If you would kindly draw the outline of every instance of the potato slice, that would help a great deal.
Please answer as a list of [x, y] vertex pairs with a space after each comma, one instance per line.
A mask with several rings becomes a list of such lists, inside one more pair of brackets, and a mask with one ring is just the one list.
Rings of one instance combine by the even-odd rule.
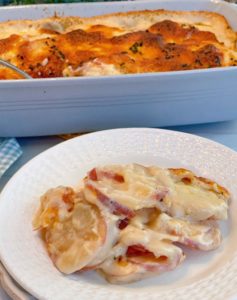
[[106, 239], [107, 226], [103, 216], [99, 210], [95, 205], [85, 202], [81, 194], [76, 194], [72, 189], [65, 187], [59, 187], [48, 191], [41, 199], [41, 206], [33, 222], [35, 228], [42, 228], [44, 238], [48, 252], [56, 267], [62, 272], [68, 274], [72, 273], [81, 269], [91, 262], [97, 255], [100, 251]]
[[113, 214], [130, 218], [135, 217], [135, 210], [143, 208], [156, 207], [158, 203], [168, 192], [168, 190], [160, 180], [160, 178], [154, 176], [150, 169], [150, 168], [135, 164], [128, 165], [114, 165], [95, 168], [90, 171], [84, 181], [85, 186], [84, 193], [86, 200], [95, 204], [102, 209], [108, 209]]

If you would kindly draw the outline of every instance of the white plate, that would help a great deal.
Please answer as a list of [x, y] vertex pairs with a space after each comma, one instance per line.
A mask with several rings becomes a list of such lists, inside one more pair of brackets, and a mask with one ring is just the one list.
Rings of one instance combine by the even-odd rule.
[[[34, 298], [20, 287], [11, 277], [6, 270], [2, 264], [0, 262], [0, 282], [1, 288], [3, 288], [7, 295], [11, 297], [12, 300], [33, 300]], [[3, 299], [1, 298], [2, 292], [1, 294], [2, 289], [1, 289], [0, 294], [0, 299]], [[7, 298], [3, 296], [5, 300], [10, 298]]]
[[[196, 136], [177, 132], [155, 129], [146, 129], [124, 129], [104, 131], [90, 134], [64, 142], [52, 148], [41, 154], [28, 163], [12, 178], [3, 191], [0, 200], [0, 258], [10, 273], [26, 290], [39, 299], [54, 300], [94, 299], [96, 294], [96, 299], [132, 299], [141, 300], [158, 298], [163, 300], [180, 299], [206, 299], [218, 300], [229, 299], [237, 293], [237, 220], [234, 216], [237, 209], [236, 188], [237, 160], [237, 153], [221, 145]], [[84, 274], [67, 276], [60, 273], [52, 264], [37, 233], [32, 230], [31, 219], [39, 203], [39, 196], [49, 188], [59, 185], [77, 185], [89, 169], [95, 166], [114, 163], [127, 163], [135, 162], [150, 165], [181, 167], [189, 168], [198, 174], [215, 180], [228, 188], [233, 195], [230, 212], [230, 221], [222, 223], [223, 243], [218, 250], [204, 253], [200, 253], [196, 251], [190, 252], [185, 262], [176, 270], [151, 279], [144, 280], [134, 284], [119, 286], [109, 284], [93, 271]]]
[[[170, 72], [164, 72], [115, 76], [90, 77], [0, 81], [0, 136], [30, 136], [92, 131], [111, 128], [140, 126], [154, 127], [200, 123], [237, 119], [236, 101], [237, 97], [237, 87], [236, 83], [237, 67], [227, 67], [210, 69]], [[190, 10], [202, 10], [211, 11], [223, 14], [230, 23], [234, 30], [237, 30], [237, 9], [236, 5], [216, 0], [144, 0], [140, 1], [126, 1], [94, 3], [74, 3], [70, 4], [14, 6], [0, 8], [0, 21], [11, 19], [31, 18], [35, 19], [55, 15], [72, 15], [89, 16], [121, 11], [153, 9]]]

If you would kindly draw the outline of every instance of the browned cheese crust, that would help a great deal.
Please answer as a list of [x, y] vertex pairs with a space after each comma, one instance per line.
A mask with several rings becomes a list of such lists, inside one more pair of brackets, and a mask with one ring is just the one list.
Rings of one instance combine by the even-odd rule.
[[197, 186], [213, 192], [214, 193], [219, 197], [220, 197], [227, 202], [228, 202], [230, 198], [230, 194], [227, 189], [217, 183], [216, 182], [206, 178], [197, 176], [192, 172], [189, 170], [181, 168], [178, 169], [170, 168], [169, 171], [175, 181], [182, 181], [184, 184], [189, 185]]
[[[231, 29], [224, 17], [215, 13], [205, 12], [184, 12], [158, 10], [154, 11], [141, 11], [113, 14], [90, 18], [70, 17], [53, 17], [49, 19], [12, 21], [0, 23], [0, 57], [12, 63], [28, 73], [35, 78], [42, 78], [76, 76], [111, 75], [169, 71], [188, 70], [230, 66], [237, 66], [236, 35]], [[20, 78], [17, 74], [4, 67], [0, 67], [0, 79], [15, 79]]]

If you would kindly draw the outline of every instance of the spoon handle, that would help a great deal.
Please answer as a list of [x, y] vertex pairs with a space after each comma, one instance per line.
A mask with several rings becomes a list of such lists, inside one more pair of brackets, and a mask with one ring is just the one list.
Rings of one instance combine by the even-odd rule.
[[32, 77], [22, 70], [18, 68], [10, 63], [4, 60], [0, 59], [0, 65], [2, 65], [9, 68], [13, 70], [22, 76], [27, 79], [32, 79]]

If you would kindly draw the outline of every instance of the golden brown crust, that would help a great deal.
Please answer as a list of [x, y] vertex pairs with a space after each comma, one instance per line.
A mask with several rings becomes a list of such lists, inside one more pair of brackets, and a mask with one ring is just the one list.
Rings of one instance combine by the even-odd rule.
[[[237, 53], [234, 47], [236, 35], [231, 29], [223, 16], [208, 12], [183, 12], [159, 10], [151, 11], [145, 10], [85, 18], [75, 17], [56, 17], [34, 21], [26, 20], [0, 23], [0, 54], [2, 58], [9, 61], [28, 73], [35, 78], [43, 78], [69, 76], [104, 75], [155, 72], [198, 69], [237, 65]], [[13, 72], [0, 67], [0, 79], [18, 78]], [[215, 22], [215, 26], [211, 23]]]
[[230, 197], [230, 194], [227, 189], [217, 183], [216, 182], [206, 178], [197, 176], [192, 172], [189, 170], [182, 168], [175, 169], [173, 168], [169, 168], [170, 173], [176, 181], [181, 181], [185, 184], [189, 185], [193, 185], [200, 186], [204, 188], [213, 192], [227, 201], [229, 201]]

